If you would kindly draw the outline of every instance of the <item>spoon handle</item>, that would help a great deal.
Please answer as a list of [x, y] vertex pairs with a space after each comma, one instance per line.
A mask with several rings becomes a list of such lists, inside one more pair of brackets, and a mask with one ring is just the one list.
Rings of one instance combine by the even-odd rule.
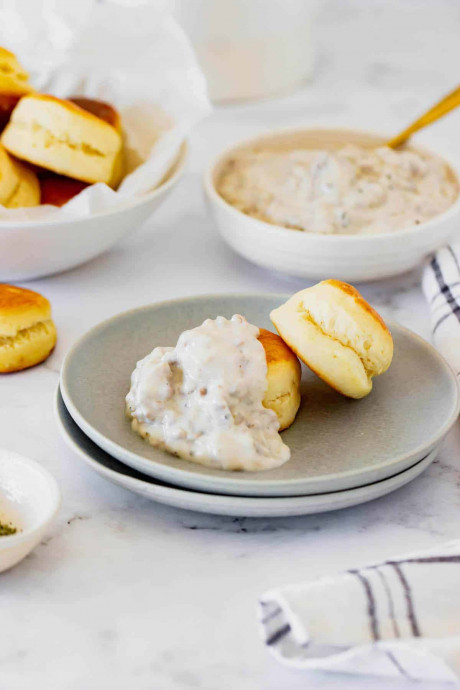
[[460, 105], [460, 85], [441, 100], [423, 115], [399, 134], [386, 143], [388, 147], [395, 148], [401, 145], [415, 132], [439, 119], [456, 107]]

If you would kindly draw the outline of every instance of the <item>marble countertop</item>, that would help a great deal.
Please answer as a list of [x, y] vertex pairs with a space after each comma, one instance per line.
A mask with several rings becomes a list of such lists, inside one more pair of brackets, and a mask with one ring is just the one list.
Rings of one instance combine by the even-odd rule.
[[[0, 576], [1, 643], [0, 648], [0, 687], [10, 690], [43, 687], [62, 690], [148, 690], [224, 690], [377, 689], [389, 687], [389, 682], [286, 670], [269, 657], [260, 640], [255, 616], [257, 598], [266, 589], [383, 559], [405, 551], [424, 548], [457, 536], [460, 501], [460, 429], [454, 427], [434, 464], [413, 483], [373, 503], [333, 513], [289, 519], [236, 519], [197, 514], [157, 505], [110, 484], [89, 470], [59, 439], [52, 408], [62, 360], [70, 345], [88, 328], [118, 312], [161, 299], [214, 292], [293, 292], [307, 283], [267, 272], [238, 257], [220, 240], [205, 210], [200, 177], [207, 160], [225, 144], [264, 128], [308, 124], [361, 126], [394, 132], [458, 82], [460, 6], [451, 0], [402, 2], [325, 0], [319, 7], [315, 34], [318, 46], [315, 80], [295, 94], [269, 102], [221, 107], [193, 133], [189, 173], [154, 217], [115, 250], [73, 271], [27, 284], [50, 298], [59, 334], [58, 346], [50, 359], [38, 368], [2, 378], [0, 388], [0, 445], [38, 460], [58, 478], [63, 494], [62, 511], [53, 529], [34, 552], [16, 568]], [[399, 278], [361, 286], [362, 292], [383, 314], [430, 338], [427, 311], [419, 287], [419, 270]], [[460, 154], [458, 112], [419, 137], [425, 144]], [[391, 682], [393, 690], [407, 686]]]

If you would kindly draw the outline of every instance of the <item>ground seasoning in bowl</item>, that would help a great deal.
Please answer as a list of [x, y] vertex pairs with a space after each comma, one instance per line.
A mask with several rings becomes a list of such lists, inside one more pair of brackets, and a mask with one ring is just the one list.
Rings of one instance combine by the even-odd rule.
[[12, 525], [11, 523], [7, 523], [3, 522], [0, 519], [0, 537], [12, 535], [17, 533], [17, 528]]

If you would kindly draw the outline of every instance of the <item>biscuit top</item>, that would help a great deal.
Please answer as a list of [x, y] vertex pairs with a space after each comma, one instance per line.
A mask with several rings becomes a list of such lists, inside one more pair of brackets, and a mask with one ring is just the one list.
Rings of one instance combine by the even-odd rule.
[[39, 102], [48, 103], [51, 105], [60, 106], [65, 109], [76, 115], [79, 115], [94, 123], [100, 124], [104, 127], [110, 127], [112, 130], [116, 128], [106, 120], [93, 114], [88, 108], [88, 110], [81, 107], [71, 100], [62, 99], [52, 95], [34, 93], [26, 96], [22, 101], [25, 102]]
[[[54, 144], [68, 148], [81, 150], [85, 155], [94, 155], [101, 158], [115, 156], [122, 147], [121, 134], [111, 124], [73, 103], [50, 95], [33, 93], [21, 98], [14, 110], [10, 120], [2, 134], [2, 141], [6, 149], [22, 158], [24, 141], [33, 141], [40, 133], [45, 139], [44, 147], [46, 151]], [[31, 162], [43, 164], [42, 160], [27, 158]], [[54, 171], [69, 174], [66, 170], [59, 170]], [[21, 151], [17, 150], [19, 141]], [[34, 144], [30, 147], [34, 150]]]
[[382, 326], [382, 327], [388, 334], [390, 332], [380, 314], [366, 301], [355, 287], [345, 282], [335, 279], [329, 279], [319, 283], [322, 284], [329, 285], [337, 289], [350, 296], [355, 302], [357, 306], [363, 309]]
[[39, 293], [26, 289], [6, 284], [0, 284], [0, 337], [13, 337], [20, 331], [29, 328], [37, 323], [44, 321], [48, 321], [51, 317], [51, 306], [48, 300]]
[[298, 293], [291, 298], [294, 308], [306, 319], [312, 323], [325, 335], [356, 352], [369, 376], [374, 376], [384, 372], [390, 364], [393, 353], [393, 341], [389, 330], [381, 317], [367, 302], [354, 287], [344, 282], [332, 279], [323, 281], [312, 287]]

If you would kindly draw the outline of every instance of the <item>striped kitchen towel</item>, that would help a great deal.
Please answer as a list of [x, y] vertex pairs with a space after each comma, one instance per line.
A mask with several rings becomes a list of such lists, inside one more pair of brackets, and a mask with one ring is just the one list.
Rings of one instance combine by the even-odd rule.
[[460, 539], [433, 550], [390, 560], [379, 564], [347, 571], [335, 576], [270, 591], [262, 597], [259, 607], [259, 618], [265, 644], [278, 660], [288, 665], [300, 668], [403, 678], [414, 681], [443, 681], [457, 685], [460, 674]]
[[422, 285], [430, 310], [434, 344], [444, 356], [454, 370], [460, 382], [460, 245], [457, 244], [440, 249], [431, 260], [424, 270]]

